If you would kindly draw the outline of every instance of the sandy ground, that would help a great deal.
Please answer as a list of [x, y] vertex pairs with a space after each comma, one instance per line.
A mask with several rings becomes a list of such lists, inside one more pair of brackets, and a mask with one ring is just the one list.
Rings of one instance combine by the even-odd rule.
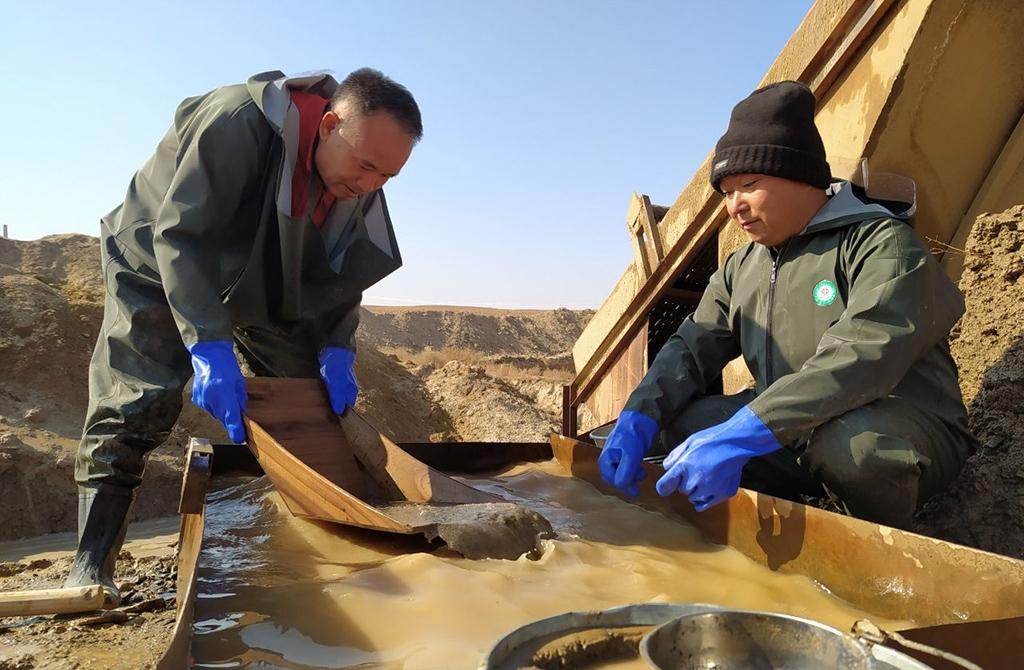
[[[175, 549], [178, 525], [178, 518], [166, 518], [134, 524], [119, 560], [116, 579], [124, 600], [120, 608], [104, 613], [23, 618], [0, 618], [0, 670], [26, 670], [30, 668], [109, 670], [134, 670], [151, 666], [167, 649], [175, 618]], [[0, 591], [50, 588], [59, 587], [69, 568], [73, 557], [75, 538], [74, 533], [58, 533], [27, 542], [0, 544]]]

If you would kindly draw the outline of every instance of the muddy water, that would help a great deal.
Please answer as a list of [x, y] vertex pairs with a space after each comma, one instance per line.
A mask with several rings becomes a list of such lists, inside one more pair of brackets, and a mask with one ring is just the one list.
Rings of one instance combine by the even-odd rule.
[[[475, 668], [492, 644], [517, 626], [562, 612], [601, 609], [639, 602], [703, 602], [732, 607], [768, 610], [809, 617], [843, 629], [867, 614], [833, 598], [808, 578], [774, 573], [730, 549], [708, 544], [693, 527], [601, 494], [588, 484], [562, 475], [555, 463], [517, 467], [498, 477], [464, 481], [535, 510], [550, 521], [559, 538], [545, 541], [539, 560], [468, 560], [415, 537], [399, 537], [295, 519], [289, 515], [263, 479], [224, 489], [208, 508], [207, 533], [199, 572], [200, 586], [193, 651], [197, 667], [369, 668], [406, 669]], [[899, 624], [874, 617], [878, 624]]]

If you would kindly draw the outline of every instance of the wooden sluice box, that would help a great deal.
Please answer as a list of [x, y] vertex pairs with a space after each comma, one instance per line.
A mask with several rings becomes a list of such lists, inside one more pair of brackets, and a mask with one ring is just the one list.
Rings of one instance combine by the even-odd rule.
[[[682, 518], [699, 529], [709, 541], [731, 547], [772, 570], [807, 576], [855, 607], [890, 619], [913, 620], [921, 627], [898, 631], [907, 639], [955, 653], [985, 668], [1024, 668], [1019, 650], [1024, 649], [1024, 562], [817, 509], [743, 489], [731, 500], [703, 513], [696, 513], [683, 496], [659, 497], [653, 487], [661, 468], [646, 463], [649, 472], [634, 503]], [[470, 474], [491, 471], [519, 463], [555, 459], [566, 472], [613, 496], [620, 494], [601, 480], [597, 467], [598, 450], [594, 445], [554, 434], [549, 443], [424, 443], [395, 445], [382, 436], [377, 443], [383, 454], [377, 465], [401, 464], [391, 471], [413, 495], [442, 497], [462, 494], [449, 490], [447, 473]], [[178, 560], [177, 620], [173, 637], [158, 668], [190, 668], [193, 609], [196, 596], [196, 568], [202, 548], [205, 499], [212, 481], [242, 472], [256, 476], [265, 473], [260, 460], [275, 468], [292, 457], [279, 453], [272, 464], [260, 448], [231, 445], [204, 446], [201, 440], [192, 440], [182, 492], [182, 518]], [[311, 380], [253, 380], [255, 396], [282, 383], [289, 393], [312, 397], [301, 386], [320, 384]], [[336, 496], [322, 480], [306, 487], [314, 499], [329, 500]], [[960, 667], [889, 643], [935, 668]], [[311, 503], [294, 500], [287, 503], [293, 513]], [[357, 520], [345, 522], [371, 528], [378, 522]], [[334, 420], [324, 396], [322, 409], [328, 421]], [[302, 487], [295, 487], [285, 498], [301, 496]], [[249, 417], [250, 436], [260, 429]], [[423, 529], [408, 528], [389, 532], [418, 532]], [[323, 513], [303, 514], [298, 514], [326, 518]]]

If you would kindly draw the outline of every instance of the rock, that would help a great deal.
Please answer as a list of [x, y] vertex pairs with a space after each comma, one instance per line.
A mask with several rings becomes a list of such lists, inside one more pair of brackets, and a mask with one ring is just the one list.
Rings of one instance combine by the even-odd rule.
[[47, 416], [46, 412], [40, 407], [33, 407], [26, 411], [23, 418], [26, 422], [34, 424], [41, 424], [46, 420]]

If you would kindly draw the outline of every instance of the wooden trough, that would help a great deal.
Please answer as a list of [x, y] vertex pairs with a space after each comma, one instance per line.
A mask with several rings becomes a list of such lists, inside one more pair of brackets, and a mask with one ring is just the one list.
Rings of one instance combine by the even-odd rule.
[[[1017, 668], [1024, 643], [1024, 562], [800, 505], [743, 489], [729, 502], [699, 514], [681, 496], [659, 497], [653, 489], [657, 471], [651, 470], [635, 503], [683, 518], [701, 530], [710, 541], [730, 546], [775, 571], [806, 575], [854, 606], [886, 617], [914, 620], [922, 627], [899, 631], [905, 638], [957, 653], [987, 669]], [[396, 463], [416, 462], [418, 496], [440, 496], [445, 489], [438, 482], [453, 481], [442, 472], [477, 473], [554, 456], [567, 472], [613, 495], [620, 495], [601, 480], [596, 466], [597, 450], [593, 445], [554, 434], [550, 445], [495, 443], [397, 445], [381, 437], [389, 459]], [[202, 508], [184, 506], [178, 565], [178, 619], [173, 640], [158, 668], [191, 668], [192, 605], [196, 596], [195, 568], [201, 550], [203, 519]], [[240, 470], [256, 475], [290, 457], [279, 452], [274, 459], [256, 447], [259, 463], [242, 446], [216, 446], [211, 470], [214, 479]], [[195, 494], [208, 484], [202, 469], [191, 462], [182, 499], [196, 500]], [[890, 642], [886, 643], [938, 669], [959, 667]], [[334, 500], [339, 509], [362, 509], [361, 504], [318, 493], [312, 499]], [[299, 492], [291, 493], [317, 519], [322, 511]], [[323, 485], [314, 478], [312, 488], [319, 491]]]

